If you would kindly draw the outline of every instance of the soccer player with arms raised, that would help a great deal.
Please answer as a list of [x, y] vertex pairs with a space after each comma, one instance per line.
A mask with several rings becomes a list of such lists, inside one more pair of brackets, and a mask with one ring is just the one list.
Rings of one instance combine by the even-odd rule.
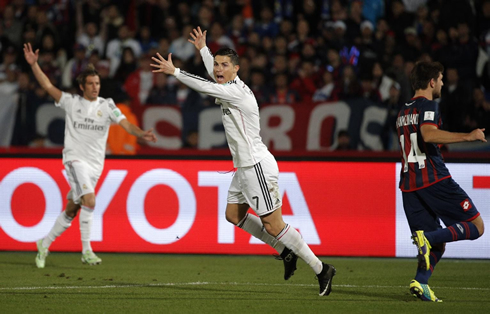
[[47, 91], [50, 96], [54, 98], [56, 106], [62, 108], [66, 113], [65, 136], [63, 154], [63, 163], [65, 167], [71, 189], [67, 196], [68, 202], [65, 210], [58, 217], [54, 225], [47, 236], [37, 242], [38, 253], [35, 260], [38, 268], [44, 268], [49, 246], [58, 237], [70, 226], [72, 221], [80, 211], [80, 225], [82, 248], [82, 262], [92, 265], [101, 264], [101, 259], [94, 254], [90, 242], [91, 229], [95, 204], [95, 187], [103, 169], [109, 127], [112, 122], [116, 122], [120, 125], [129, 133], [146, 141], [156, 142], [156, 137], [152, 130], [144, 131], [129, 122], [115, 105], [113, 100], [99, 97], [100, 85], [100, 78], [96, 70], [91, 65], [84, 70], [77, 79], [84, 96], [69, 94], [61, 91], [51, 83], [38, 64], [39, 50], [33, 51], [31, 44], [27, 42], [24, 46], [24, 55], [41, 87]]
[[[484, 133], [485, 129], [476, 129], [469, 133], [457, 133], [440, 130], [442, 122], [438, 106], [438, 103], [433, 100], [441, 96], [443, 66], [437, 62], [418, 62], [412, 70], [410, 78], [415, 94], [411, 101], [403, 106], [398, 115], [396, 123], [401, 149], [402, 161], [399, 187], [402, 191], [404, 209], [412, 234], [412, 238], [418, 250], [418, 266], [415, 278], [411, 282], [409, 287], [412, 295], [424, 301], [441, 302], [435, 295], [428, 285], [428, 281], [445, 250], [445, 243], [462, 240], [473, 240], [478, 238], [484, 233], [484, 223], [474, 204], [463, 189], [454, 181], [445, 165], [439, 148], [439, 144], [445, 144], [479, 140], [486, 142]], [[447, 227], [443, 229], [440, 224], [440, 218]]]
[[[210, 76], [215, 79], [216, 83], [188, 73], [174, 67], [171, 54], [165, 59], [159, 54], [153, 58], [155, 71], [173, 75], [181, 82], [193, 89], [216, 98], [216, 103], [221, 105], [223, 122], [227, 140], [237, 170], [233, 178], [228, 193], [226, 215], [227, 220], [276, 249], [282, 258], [285, 266], [284, 279], [289, 279], [296, 269], [297, 256], [301, 257], [316, 273], [320, 287], [320, 297], [331, 293], [332, 279], [336, 271], [333, 266], [322, 262], [316, 257], [297, 230], [287, 224], [283, 220], [281, 211], [282, 201], [278, 185], [279, 170], [275, 159], [261, 140], [258, 104], [252, 91], [237, 75], [239, 68], [239, 57], [234, 50], [227, 48], [219, 49], [213, 56], [206, 44], [206, 31], [202, 32], [199, 27], [194, 29], [189, 40], [199, 51]], [[250, 206], [259, 217], [247, 213]]]

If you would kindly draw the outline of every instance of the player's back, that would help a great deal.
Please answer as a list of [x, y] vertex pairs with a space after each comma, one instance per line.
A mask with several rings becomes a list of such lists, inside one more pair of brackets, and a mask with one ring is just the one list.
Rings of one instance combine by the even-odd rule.
[[442, 124], [438, 108], [438, 104], [434, 101], [429, 100], [424, 97], [417, 97], [404, 105], [400, 111], [397, 118], [396, 124], [402, 157], [402, 164], [400, 178], [400, 189], [403, 191], [411, 191], [424, 188], [451, 176], [445, 165], [438, 145], [433, 143], [426, 143], [421, 135], [420, 128], [423, 124], [433, 125], [439, 128]]

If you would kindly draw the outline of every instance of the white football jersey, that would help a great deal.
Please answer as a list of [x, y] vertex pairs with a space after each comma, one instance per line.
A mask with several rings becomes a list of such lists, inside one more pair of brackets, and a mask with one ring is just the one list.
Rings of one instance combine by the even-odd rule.
[[[221, 105], [222, 112], [222, 118], [227, 140], [233, 159], [234, 167], [245, 167], [252, 166], [258, 163], [270, 153], [265, 145], [262, 141], [260, 134], [260, 121], [258, 104], [252, 91], [238, 76], [232, 81], [222, 84], [215, 83], [198, 76], [187, 73], [177, 68], [174, 74], [177, 79], [191, 88], [201, 93], [209, 95], [216, 98], [216, 103]], [[214, 59], [207, 47], [205, 47], [200, 51], [207, 70], [214, 79], [212, 68], [213, 70]]]
[[126, 118], [116, 106], [112, 99], [106, 99], [99, 97], [92, 102], [80, 96], [63, 92], [59, 102], [54, 104], [58, 107], [62, 108], [66, 113], [65, 120], [65, 133], [63, 155], [63, 163], [74, 160], [81, 160], [85, 161], [91, 166], [101, 173], [103, 169], [109, 127], [112, 122], [119, 122]]

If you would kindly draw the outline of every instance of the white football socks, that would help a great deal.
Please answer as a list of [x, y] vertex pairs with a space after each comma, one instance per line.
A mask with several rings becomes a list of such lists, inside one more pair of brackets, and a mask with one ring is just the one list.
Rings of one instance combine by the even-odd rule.
[[306, 243], [299, 232], [294, 228], [287, 224], [286, 225], [283, 230], [277, 235], [276, 239], [282, 243], [282, 244], [290, 249], [298, 256], [304, 260], [313, 270], [317, 275], [321, 272], [323, 267], [323, 263], [319, 260]]
[[58, 237], [68, 228], [71, 226], [72, 218], [66, 215], [65, 211], [63, 211], [58, 217], [54, 225], [51, 229], [46, 237], [44, 237], [42, 244], [43, 247], [48, 248], [55, 240]]
[[269, 245], [273, 248], [280, 254], [281, 254], [285, 246], [279, 241], [274, 237], [269, 234], [264, 228], [262, 223], [259, 217], [252, 215], [247, 213], [243, 219], [237, 224], [238, 227]]
[[85, 253], [88, 249], [88, 251], [92, 251], [90, 240], [91, 230], [93, 218], [93, 208], [92, 208], [82, 205], [81, 208], [79, 219], [80, 223], [80, 227], [82, 247], [82, 253]]

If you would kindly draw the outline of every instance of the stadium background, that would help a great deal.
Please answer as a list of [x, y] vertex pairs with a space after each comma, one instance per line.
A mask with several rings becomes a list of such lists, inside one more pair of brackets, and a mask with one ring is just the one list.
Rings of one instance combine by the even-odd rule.
[[[285, 219], [299, 229], [316, 254], [339, 256], [414, 256], [415, 251], [410, 241], [397, 190], [397, 142], [392, 123], [393, 113], [412, 93], [407, 83], [407, 72], [416, 60], [436, 60], [457, 71], [459, 78], [452, 84], [446, 83], [441, 100], [445, 120], [444, 128], [453, 131], [467, 131], [476, 122], [479, 127], [489, 127], [490, 97], [488, 81], [488, 60], [490, 17], [488, 1], [271, 1], [277, 28], [285, 20], [293, 24], [287, 47], [287, 87], [297, 92], [282, 98], [274, 82], [278, 75], [276, 61], [281, 54], [275, 46], [266, 51], [270, 28], [264, 22], [262, 1], [179, 1], [179, 6], [169, 1], [16, 1], [0, 1], [2, 18], [0, 80], [0, 195], [5, 201], [0, 206], [0, 250], [35, 251], [35, 241], [46, 233], [63, 207], [68, 186], [62, 172], [61, 149], [64, 122], [63, 113], [42, 95], [23, 59], [21, 45], [25, 36], [34, 34], [33, 43], [43, 51], [43, 68], [63, 90], [76, 93], [76, 86], [67, 86], [91, 57], [102, 70], [111, 60], [106, 52], [99, 53], [77, 41], [87, 23], [94, 22], [101, 28], [105, 22], [99, 17], [117, 5], [119, 25], [112, 24], [103, 46], [116, 38], [121, 25], [128, 26], [131, 38], [142, 45], [141, 29], [150, 27], [155, 37], [140, 60], [155, 51], [168, 51], [188, 21], [207, 22], [202, 12], [211, 13], [208, 28], [218, 20], [241, 54], [243, 62], [240, 76], [252, 87], [259, 101], [264, 140], [280, 161], [281, 188], [285, 190]], [[132, 70], [104, 81], [113, 90], [103, 90], [102, 97], [112, 97], [120, 104], [126, 104], [142, 128], [155, 127], [159, 140], [155, 147], [136, 145], [131, 158], [109, 158], [97, 190], [109, 191], [98, 195], [94, 248], [101, 252], [145, 252], [243, 254], [271, 254], [271, 249], [256, 243], [224, 221], [224, 197], [232, 166], [227, 149], [218, 108], [213, 107], [213, 99], [191, 96], [179, 99], [177, 84], [169, 78], [164, 91], [173, 97], [147, 104], [123, 87], [128, 86], [139, 91], [140, 85], [128, 78], [138, 76], [143, 67], [133, 59]], [[488, 226], [489, 145], [475, 143], [445, 146], [451, 173], [473, 199]], [[490, 258], [489, 241], [484, 237], [476, 241], [449, 245], [446, 257]], [[51, 248], [55, 251], [80, 251], [77, 221]], [[333, 91], [326, 99], [315, 100], [314, 95], [328, 85], [323, 75], [333, 72]], [[83, 50], [79, 69], [70, 73], [67, 84], [61, 77], [69, 60], [77, 61], [76, 54]], [[373, 30], [371, 43], [359, 42], [361, 23], [370, 20]], [[205, 76], [202, 64], [192, 58], [181, 63], [183, 67]], [[242, 15], [246, 22], [239, 37], [232, 27], [233, 16]], [[347, 89], [344, 68], [354, 68], [355, 90]], [[301, 76], [302, 64], [314, 63], [314, 71], [307, 81]], [[351, 139], [347, 147], [339, 147], [338, 134], [345, 130]], [[152, 12], [165, 15], [165, 30], [153, 15], [147, 21], [141, 17]], [[375, 79], [370, 67], [380, 61], [384, 75]], [[311, 32], [303, 38], [299, 26], [307, 18]], [[330, 47], [334, 47], [341, 65], [326, 57]], [[51, 34], [56, 44], [49, 51], [43, 40]], [[304, 4], [312, 3], [318, 9], [312, 16]], [[195, 130], [198, 139], [190, 143], [187, 135]], [[392, 99], [382, 82], [389, 82], [388, 89], [399, 97]], [[202, 225], [212, 227], [209, 234], [199, 229]], [[357, 20], [359, 3], [362, 7], [361, 20]], [[314, 56], [308, 54], [308, 46], [314, 46]], [[209, 37], [215, 47], [221, 41]], [[469, 29], [469, 41], [465, 34], [465, 24]], [[383, 19], [389, 28], [381, 30]], [[437, 36], [446, 33], [446, 42]], [[296, 16], [286, 9], [291, 5]], [[342, 29], [348, 32], [336, 38]], [[161, 49], [166, 38], [167, 50]], [[189, 13], [181, 11], [187, 4]], [[368, 59], [375, 52], [375, 60]]]

